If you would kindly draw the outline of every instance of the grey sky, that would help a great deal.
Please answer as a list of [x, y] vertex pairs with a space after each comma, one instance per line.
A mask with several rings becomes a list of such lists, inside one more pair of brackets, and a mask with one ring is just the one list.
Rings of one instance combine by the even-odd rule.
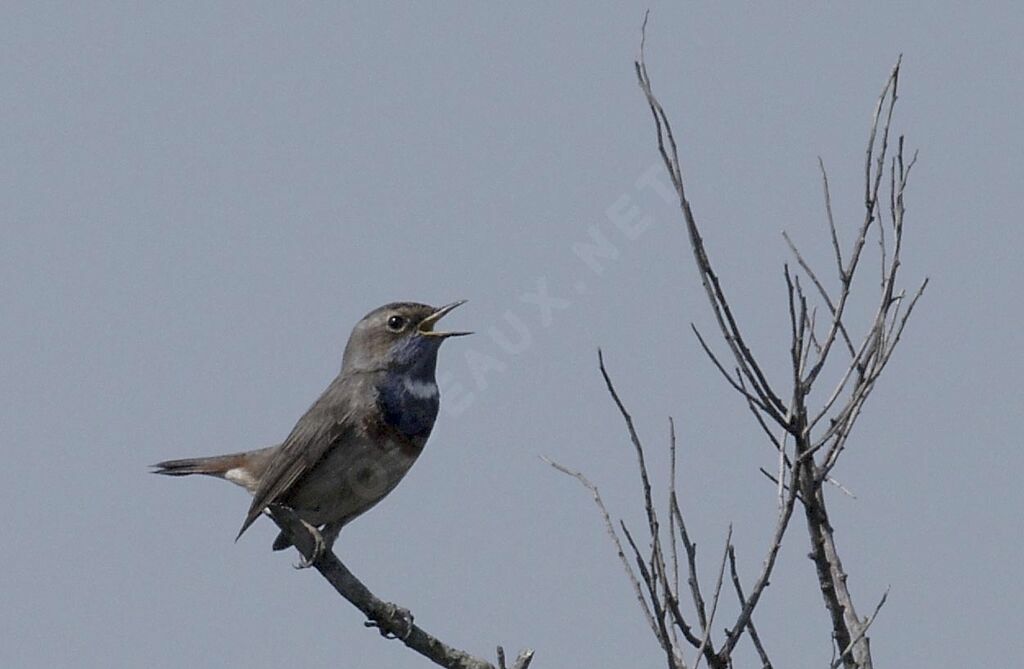
[[[243, 3], [19, 4], [0, 11], [0, 436], [5, 524], [0, 549], [0, 666], [425, 667], [427, 661], [361, 627], [363, 619], [313, 572], [293, 572], [294, 555], [269, 552], [275, 529], [265, 520], [232, 544], [248, 502], [243, 492], [219, 481], [155, 479], [145, 471], [156, 460], [258, 447], [279, 441], [336, 372], [349, 328], [367, 311], [390, 300], [469, 301], [450, 321], [480, 334], [445, 344], [439, 366], [448, 381], [446, 405], [423, 457], [393, 495], [342, 533], [338, 554], [379, 596], [411, 608], [419, 624], [451, 643], [492, 658], [494, 645], [537, 648], [536, 667], [660, 667], [661, 661], [585, 491], [539, 462], [542, 453], [589, 474], [618, 516], [640, 521], [632, 453], [595, 368], [599, 345], [658, 467], [672, 414], [684, 448], [680, 486], [709, 580], [730, 520], [745, 577], [757, 570], [770, 530], [773, 490], [756, 469], [772, 462], [771, 450], [698, 349], [687, 324], [712, 326], [675, 208], [636, 183], [656, 162], [651, 118], [632, 76], [644, 4], [542, 3], [495, 8], [471, 3], [351, 9]], [[898, 53], [905, 56], [896, 126], [922, 154], [909, 190], [904, 279], [933, 281], [836, 474], [858, 497], [830, 501], [853, 595], [865, 611], [893, 586], [871, 638], [879, 666], [989, 666], [1020, 655], [1022, 460], [1019, 437], [1021, 360], [1021, 175], [1024, 168], [1024, 14], [1015, 3], [856, 3], [729, 4], [654, 3], [648, 37], [650, 75], [681, 140], [690, 193], [711, 253], [758, 350], [784, 375], [783, 228], [828, 261], [816, 157], [830, 167], [837, 214], [848, 232], [860, 214], [860, 173], [871, 108]], [[822, 666], [829, 657], [828, 624], [797, 524], [755, 620], [778, 667]], [[597, 273], [572, 252], [596, 228], [619, 252]], [[652, 224], [630, 240], [608, 218], [634, 204]], [[507, 317], [524, 325], [530, 338], [517, 354], [502, 350], [489, 329], [516, 337]], [[567, 302], [548, 316], [528, 299], [541, 288]]]

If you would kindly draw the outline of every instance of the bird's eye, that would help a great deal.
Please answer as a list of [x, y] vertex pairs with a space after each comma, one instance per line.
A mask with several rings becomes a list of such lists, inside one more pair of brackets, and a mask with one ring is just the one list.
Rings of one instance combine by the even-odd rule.
[[405, 328], [407, 321], [404, 317], [397, 315], [392, 315], [387, 322], [387, 328], [394, 332], [401, 332]]

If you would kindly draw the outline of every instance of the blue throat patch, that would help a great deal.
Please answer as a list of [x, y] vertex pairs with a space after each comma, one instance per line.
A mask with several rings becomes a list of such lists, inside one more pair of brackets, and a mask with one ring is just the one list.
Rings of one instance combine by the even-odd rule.
[[420, 384], [432, 383], [433, 379], [426, 380], [419, 378], [407, 371], [389, 373], [382, 384], [378, 387], [380, 407], [383, 421], [409, 437], [417, 437], [428, 438], [439, 410], [439, 398], [437, 393], [427, 396], [411, 392], [407, 386], [413, 383]]
[[[400, 352], [400, 356], [414, 360], [414, 365], [387, 372], [382, 382], [378, 387], [378, 402], [384, 422], [409, 437], [426, 439], [430, 433], [439, 409], [439, 394], [436, 390], [435, 376], [437, 348], [433, 342], [418, 341]], [[435, 390], [432, 394], [427, 392], [432, 386]]]

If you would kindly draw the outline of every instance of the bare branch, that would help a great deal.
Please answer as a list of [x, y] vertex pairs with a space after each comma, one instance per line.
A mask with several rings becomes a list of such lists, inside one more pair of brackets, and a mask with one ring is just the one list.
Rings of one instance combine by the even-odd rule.
[[819, 587], [831, 619], [834, 638], [841, 648], [854, 643], [854, 654], [847, 657], [846, 663], [847, 669], [871, 669], [871, 660], [866, 638], [862, 647], [854, 640], [858, 630], [859, 622], [852, 597], [847, 586], [847, 577], [835, 545], [834, 534], [824, 503], [824, 497], [819, 476], [809, 471], [801, 477], [803, 501], [811, 544], [811, 556], [818, 578]]
[[599, 368], [607, 388], [621, 415], [626, 424], [629, 435], [637, 456], [640, 473], [645, 505], [652, 537], [657, 537], [657, 520], [654, 511], [650, 484], [642, 445], [635, 428], [632, 418], [619, 397], [604, 364], [602, 351], [598, 349]]
[[592, 483], [580, 472], [571, 470], [564, 466], [544, 456], [540, 456], [542, 460], [560, 472], [574, 478], [590, 492], [601, 514], [608, 535], [612, 541], [636, 596], [636, 598], [653, 633], [658, 635], [658, 626], [643, 594], [639, 580], [626, 556], [623, 546], [605, 505], [596, 486]]
[[844, 494], [852, 499], [857, 499], [857, 496], [850, 490], [842, 484], [837, 480], [831, 477], [826, 477], [826, 481], [831, 484], [838, 488]]
[[[866, 357], [871, 341], [871, 334], [869, 333], [860, 346], [859, 350], [850, 361], [845, 372], [836, 385], [833, 391], [815, 416], [808, 421], [808, 432], [814, 429], [821, 420], [828, 416], [830, 411], [836, 402], [841, 396], [847, 385], [856, 372], [862, 373], [864, 368], [863, 361]], [[843, 413], [841, 411], [832, 417], [830, 428], [822, 435], [818, 436], [814, 445], [815, 449], [832, 437], [839, 425], [838, 417]]]
[[[782, 442], [774, 435], [763, 418], [757, 406], [750, 397], [746, 395], [746, 389], [743, 384], [742, 377], [737, 370], [737, 378], [741, 386], [741, 390], [748, 399], [747, 405], [755, 419], [775, 448], [781, 451], [783, 448]], [[782, 437], [785, 438], [785, 433]]]
[[790, 274], [788, 264], [784, 264], [784, 274], [787, 286], [788, 307], [791, 330], [791, 344], [790, 349], [793, 372], [793, 392], [798, 394], [801, 390], [801, 380], [800, 371], [802, 367], [800, 358], [803, 348], [797, 321], [795, 290], [794, 283]]
[[[366, 615], [369, 620], [367, 625], [377, 627], [384, 636], [398, 639], [406, 646], [440, 666], [450, 669], [495, 669], [491, 663], [448, 645], [431, 635], [414, 623], [409, 612], [379, 599], [345, 567], [333, 552], [323, 552], [312, 564], [338, 593]], [[302, 555], [308, 560], [314, 557], [315, 541], [301, 520], [284, 506], [271, 505], [270, 516], [286, 534]], [[524, 650], [519, 657], [525, 658], [522, 664], [515, 665], [520, 669], [526, 669], [533, 654], [533, 650]]]
[[925, 278], [911, 300], [903, 317], [899, 321], [899, 325], [895, 331], [895, 335], [888, 336], [889, 345], [884, 354], [882, 361], [883, 366], [887, 363], [896, 345], [899, 341], [905, 326], [911, 314], [919, 299], [923, 294], [929, 282], [930, 278]]
[[697, 669], [704, 650], [709, 647], [711, 629], [717, 611], [724, 575], [726, 561], [731, 548], [732, 526], [731, 523], [728, 527], [726, 542], [716, 582], [711, 609], [704, 631], [702, 642], [698, 649], [694, 664], [694, 669]]
[[861, 641], [876, 618], [879, 612], [886, 602], [889, 592], [889, 588], [887, 587], [871, 616], [861, 625], [857, 634], [847, 646], [831, 664], [831, 669], [836, 669], [849, 654], [857, 643]]
[[[675, 595], [671, 590], [660, 542], [660, 526], [654, 504], [644, 451], [631, 416], [621, 400], [608, 373], [604, 363], [602, 350], [598, 349], [599, 368], [607, 389], [618, 409], [625, 423], [636, 454], [640, 474], [649, 534], [651, 538], [651, 553], [647, 568], [641, 568], [641, 574], [647, 583], [651, 605], [654, 610], [654, 619], [658, 626], [663, 647], [669, 657], [670, 664], [674, 663], [675, 659], [667, 630], [664, 621], [664, 605], [658, 596], [658, 585], [661, 584], [666, 592], [666, 600], [671, 600]], [[632, 544], [632, 540], [623, 523], [622, 529]]]
[[[902, 60], [902, 53], [898, 59], [879, 97], [875, 112], [866, 152], [865, 171], [865, 204], [868, 216], [873, 216], [874, 208], [877, 204], [877, 195], [884, 168], [884, 162], [887, 149], [890, 125], [897, 97], [898, 78]], [[889, 102], [886, 119], [883, 126], [882, 147], [878, 153], [877, 164], [873, 180], [871, 165], [874, 152], [874, 147], [882, 109], [888, 96]]]
[[[791, 486], [783, 507], [780, 511], [776, 524], [761, 571], [740, 613], [731, 629], [727, 633], [727, 638], [719, 653], [720, 657], [730, 657], [733, 649], [741, 637], [741, 633], [748, 623], [764, 589], [768, 584], [781, 544], [792, 514], [797, 493], [797, 486]], [[798, 462], [794, 464], [795, 473], [806, 466]]]
[[832, 205], [830, 189], [827, 172], [821, 157], [819, 155], [818, 162], [822, 177], [824, 197], [827, 217], [833, 249], [838, 270], [841, 275], [843, 269], [843, 263], [841, 250], [832, 209]]
[[[791, 486], [778, 476], [761, 467], [759, 468], [759, 472], [776, 485], [782, 493], [788, 492], [790, 490]], [[796, 498], [798, 501], [802, 501], [799, 489], [796, 490]]]
[[653, 93], [647, 71], [642, 48], [639, 59], [634, 63], [639, 84], [644, 93], [655, 122], [659, 152], [678, 195], [696, 263], [711, 306], [723, 336], [733, 354], [738, 366], [763, 404], [772, 407], [778, 414], [785, 410], [783, 404], [769, 383], [742, 336], [716, 274], [713, 270], [687, 198], [675, 138], [663, 108]]
[[687, 558], [688, 572], [688, 580], [695, 609], [698, 617], [698, 621], [702, 629], [707, 628], [707, 618], [705, 602], [701, 592], [696, 562], [696, 546], [691, 540], [687, 531], [683, 516], [677, 502], [670, 511], [676, 520], [679, 530], [679, 536], [683, 544]]
[[[836, 308], [831, 299], [827, 291], [809, 264], [807, 263], [787, 232], [783, 231], [783, 237], [795, 258], [800, 266], [812, 281], [829, 310], [834, 319], [836, 315]], [[854, 356], [854, 352], [850, 337], [840, 319], [838, 327], [851, 356]], [[821, 350], [820, 345], [817, 349]]]
[[522, 650], [514, 661], [511, 668], [507, 668], [505, 662], [505, 654], [502, 646], [497, 646], [498, 669], [528, 669], [534, 655], [534, 651], [530, 649]]
[[[729, 539], [709, 613], [697, 579], [695, 548], [685, 528], [675, 489], [675, 429], [671, 430], [671, 484], [669, 496], [672, 575], [664, 565], [644, 458], [631, 421], [614, 391], [602, 364], [602, 372], [637, 447], [652, 544], [647, 566], [624, 526], [657, 612], [667, 610], [691, 644], [692, 639], [673, 598], [679, 587], [679, 558], [674, 542], [677, 536], [686, 553], [694, 606], [703, 632], [695, 665], [703, 657], [713, 669], [731, 666], [731, 654], [744, 631], [749, 632], [764, 666], [771, 666], [752, 623], [752, 613], [766, 587], [797, 500], [803, 505], [820, 590], [831, 618], [834, 640], [842, 650], [832, 667], [845, 663], [847, 669], [872, 669], [867, 631], [875, 615], [865, 621], [858, 620], [826, 508], [823, 487], [827, 481], [850, 493], [830, 475], [898, 341], [912, 311], [927, 285], [927, 278], [908, 303], [897, 283], [905, 209], [903, 197], [916, 155], [908, 162], [904, 160], [904, 139], [901, 135], [891, 157], [889, 145], [902, 61], [898, 58], [876, 102], [868, 139], [864, 167], [864, 215], [845, 254], [834, 216], [828, 173], [819, 157], [828, 227], [839, 284], [832, 293], [786, 232], [783, 236], [801, 270], [813, 283], [818, 295], [809, 300], [802, 287], [800, 274], [784, 266], [790, 331], [789, 349], [793, 388], [788, 407], [783, 404], [748, 345], [710, 261], [687, 195], [676, 139], [666, 113], [653, 92], [644, 57], [647, 18], [645, 14], [636, 74], [654, 121], [659, 154], [676, 191], [694, 259], [718, 328], [734, 359], [735, 375], [729, 372], [694, 325], [690, 325], [701, 346], [728, 384], [746, 400], [747, 406], [778, 452], [778, 474], [760, 470], [777, 484], [778, 510], [776, 525], [760, 572], [748, 596], [744, 596]], [[868, 238], [877, 224], [881, 275], [879, 303], [858, 347], [845, 314]], [[707, 655], [726, 559], [730, 560], [734, 584], [742, 609], [715, 658]], [[809, 411], [808, 400], [838, 340], [851, 358], [822, 406]], [[892, 230], [891, 248], [879, 196], [887, 165], [889, 169], [889, 224]], [[822, 338], [816, 329], [817, 299], [821, 299], [831, 316]], [[664, 591], [665, 609], [658, 609], [658, 587]], [[781, 439], [774, 434], [768, 418], [784, 431]], [[787, 452], [786, 442], [790, 436], [794, 439], [792, 459]], [[828, 419], [820, 434], [816, 428]]]
[[649, 571], [635, 542], [624, 522], [620, 521], [620, 526], [632, 550], [643, 581], [647, 587], [651, 604], [654, 609], [655, 620], [658, 626], [656, 637], [665, 653], [669, 669], [678, 669], [678, 657], [675, 649], [671, 642], [670, 636], [665, 623], [665, 612], [657, 592], [658, 578]]
[[677, 630], [690, 630], [686, 623], [678, 606], [679, 580], [679, 572], [678, 549], [675, 539], [676, 533], [676, 519], [671, 509], [678, 507], [678, 502], [676, 488], [676, 466], [677, 444], [674, 418], [669, 416], [670, 461], [669, 492], [668, 496], [669, 520], [669, 541], [672, 570], [672, 583], [665, 585], [666, 597], [666, 605], [673, 617], [674, 624], [670, 628], [674, 647], [679, 648], [679, 643]]
[[[875, 212], [887, 148], [901, 61], [900, 57], [884, 87], [877, 103], [867, 147], [865, 199], [866, 212], [847, 265], [839, 270], [842, 289], [833, 313], [832, 325], [822, 345], [822, 351], [816, 363], [808, 373], [805, 382], [808, 386], [816, 379], [824, 365], [832, 345], [835, 341], [850, 292], [852, 280], [858, 266], [867, 235], [875, 219]], [[875, 154], [874, 145], [881, 120], [881, 112], [887, 98], [889, 101], [888, 112], [882, 126], [882, 145], [878, 155], [878, 167], [872, 180], [872, 159]], [[893, 253], [898, 256], [898, 250]]]
[[707, 344], [703, 337], [695, 325], [691, 323], [691, 328], [705, 352], [729, 384], [747, 400], [749, 404], [752, 404], [771, 417], [778, 423], [785, 427], [787, 423], [782, 415], [773, 408], [765, 404], [761, 398], [755, 396], [746, 390], [745, 386], [742, 380], [742, 375], [738, 374], [739, 381], [735, 380], [728, 374], [719, 360]]
[[[762, 669], [773, 669], [772, 664], [764, 648], [751, 618], [747, 624], [747, 631], [762, 663]], [[728, 555], [731, 577], [740, 605], [743, 606], [746, 600], [739, 577], [736, 562], [734, 547], [730, 546], [728, 551]]]

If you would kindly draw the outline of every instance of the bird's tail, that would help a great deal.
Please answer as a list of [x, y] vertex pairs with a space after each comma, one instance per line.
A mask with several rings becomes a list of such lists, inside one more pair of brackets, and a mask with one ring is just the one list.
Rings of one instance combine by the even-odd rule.
[[223, 478], [229, 470], [241, 467], [244, 463], [245, 452], [225, 455], [208, 457], [190, 458], [166, 461], [155, 464], [153, 473], [172, 476], [182, 476], [194, 474], [200, 474]]

